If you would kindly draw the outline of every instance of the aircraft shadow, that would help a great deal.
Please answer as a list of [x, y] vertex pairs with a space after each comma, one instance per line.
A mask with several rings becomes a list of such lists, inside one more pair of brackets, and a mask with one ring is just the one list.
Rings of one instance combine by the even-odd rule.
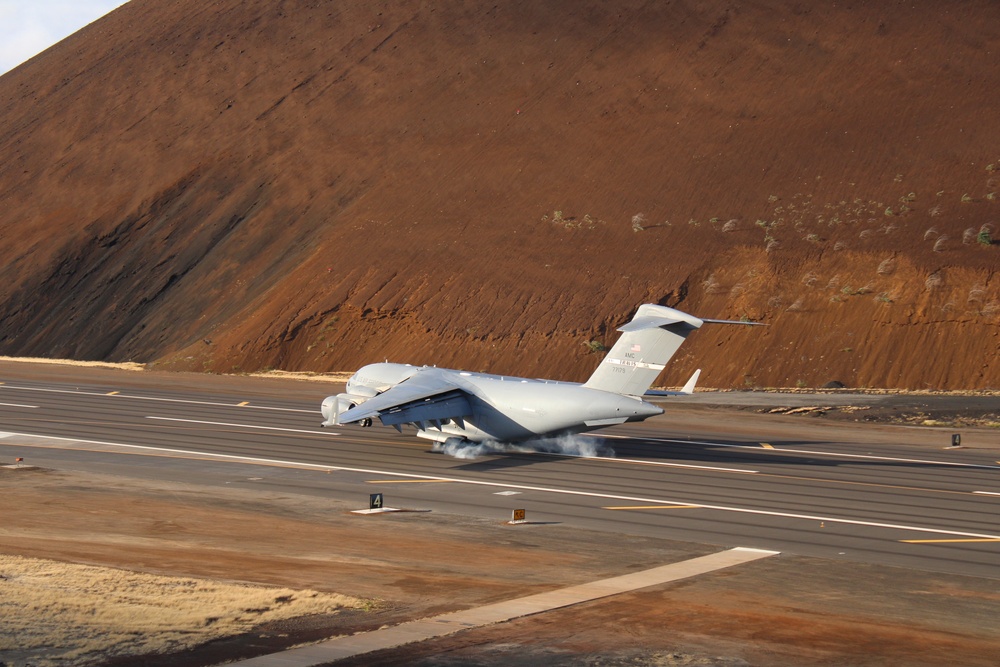
[[[844, 456], [827, 456], [808, 453], [777, 452], [761, 446], [758, 440], [728, 440], [717, 444], [673, 442], [668, 443], [642, 438], [625, 438], [603, 439], [598, 436], [578, 436], [593, 441], [599, 456], [610, 458], [642, 460], [697, 465], [758, 466], [762, 464], [835, 468], [847, 465], [856, 466], [896, 468], [935, 468], [953, 467], [945, 463], [895, 460], [881, 460], [864, 456], [893, 456], [893, 452], [878, 452], [874, 447], [870, 453], [834, 452]], [[530, 441], [504, 450], [505, 444], [469, 458], [455, 469], [466, 471], [491, 472], [551, 462], [564, 461], [568, 458], [589, 458], [576, 452], [553, 452], [549, 447], [535, 452]], [[807, 447], [811, 449], [838, 444], [829, 441], [773, 440], [767, 441], [773, 448]]]

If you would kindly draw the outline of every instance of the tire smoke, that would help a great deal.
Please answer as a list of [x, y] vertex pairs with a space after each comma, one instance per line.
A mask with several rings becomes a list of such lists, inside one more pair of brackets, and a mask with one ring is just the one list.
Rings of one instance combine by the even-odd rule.
[[506, 443], [491, 441], [476, 443], [454, 438], [441, 442], [434, 442], [433, 451], [464, 460], [472, 459], [493, 454], [518, 453], [541, 453], [586, 458], [613, 458], [615, 454], [614, 450], [599, 438], [577, 435], [565, 435], [516, 443]]

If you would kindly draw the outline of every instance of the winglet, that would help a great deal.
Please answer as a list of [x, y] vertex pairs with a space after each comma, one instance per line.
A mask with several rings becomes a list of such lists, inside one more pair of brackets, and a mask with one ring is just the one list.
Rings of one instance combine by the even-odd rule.
[[697, 369], [692, 375], [687, 382], [680, 391], [679, 393], [689, 395], [694, 393], [695, 387], [700, 375], [701, 369]]

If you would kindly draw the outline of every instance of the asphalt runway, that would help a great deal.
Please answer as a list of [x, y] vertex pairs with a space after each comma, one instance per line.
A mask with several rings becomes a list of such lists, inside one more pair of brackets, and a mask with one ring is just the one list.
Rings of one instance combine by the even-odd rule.
[[0, 456], [9, 462], [19, 455], [35, 465], [210, 484], [230, 484], [281, 492], [323, 495], [339, 506], [365, 508], [369, 493], [382, 492], [388, 507], [504, 519], [517, 507], [527, 510], [527, 531], [558, 525], [629, 534], [901, 566], [1000, 579], [1000, 451], [989, 443], [992, 433], [976, 435], [985, 446], [946, 451], [901, 426], [866, 439], [866, 430], [816, 430], [805, 417], [795, 437], [785, 421], [768, 436], [769, 422], [754, 422], [753, 435], [733, 437], [748, 417], [732, 411], [678, 423], [668, 414], [646, 423], [612, 428], [573, 440], [609, 454], [594, 458], [514, 451], [461, 459], [433, 452], [431, 443], [386, 427], [320, 429], [319, 403], [335, 386], [303, 383], [291, 392], [267, 381], [243, 378], [224, 383], [205, 381], [206, 388], [127, 381], [129, 375], [97, 374], [93, 384], [20, 374], [0, 377]]

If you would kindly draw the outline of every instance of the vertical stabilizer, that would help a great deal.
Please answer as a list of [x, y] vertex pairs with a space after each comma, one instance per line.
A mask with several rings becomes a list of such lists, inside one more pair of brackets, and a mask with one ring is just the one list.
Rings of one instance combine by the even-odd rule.
[[703, 325], [703, 320], [669, 307], [652, 304], [643, 304], [631, 321], [618, 329], [622, 334], [584, 386], [625, 395], [640, 396], [646, 392], [689, 334]]

